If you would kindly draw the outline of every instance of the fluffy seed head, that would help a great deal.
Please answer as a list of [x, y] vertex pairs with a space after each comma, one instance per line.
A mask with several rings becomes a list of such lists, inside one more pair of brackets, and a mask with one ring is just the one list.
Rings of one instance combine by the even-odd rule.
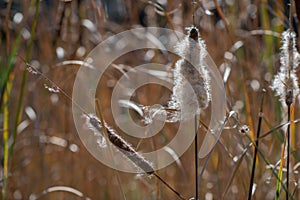
[[[116, 133], [116, 131], [105, 123], [105, 126], [104, 126], [107, 130], [107, 136], [109, 141], [127, 158], [139, 169], [141, 173], [153, 174], [154, 170], [150, 162], [148, 161], [139, 153], [127, 142]], [[101, 135], [104, 140], [105, 140], [105, 138], [103, 134], [103, 129], [102, 131], [103, 126], [97, 116], [93, 114], [89, 114], [88, 116], [85, 116], [87, 121], [86, 122], [87, 127], [94, 131], [96, 131], [97, 136]], [[106, 140], [105, 142], [105, 146], [101, 146], [106, 148]]]
[[182, 114], [184, 118], [192, 114], [201, 109], [205, 109], [208, 105], [211, 99], [210, 88], [210, 78], [204, 59], [207, 54], [205, 44], [203, 40], [199, 36], [199, 32], [197, 28], [193, 27], [188, 27], [188, 34], [183, 40], [178, 43], [176, 47], [176, 52], [182, 57], [175, 63], [174, 76], [174, 82], [173, 93], [171, 101], [169, 105], [170, 107], [180, 109]]
[[278, 74], [275, 75], [270, 89], [274, 90], [276, 95], [280, 97], [280, 101], [289, 105], [292, 103], [294, 98], [299, 92], [298, 78], [296, 74], [296, 68], [299, 66], [300, 56], [296, 48], [296, 34], [289, 30], [282, 32], [282, 44], [280, 58], [280, 63], [281, 65]]

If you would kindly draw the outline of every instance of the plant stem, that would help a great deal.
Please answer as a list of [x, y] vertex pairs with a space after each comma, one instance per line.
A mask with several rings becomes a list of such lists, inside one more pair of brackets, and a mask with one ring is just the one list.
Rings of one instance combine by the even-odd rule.
[[184, 199], [180, 194], [179, 192], [178, 192], [174, 189], [165, 181], [157, 174], [154, 172], [153, 175], [157, 178], [166, 186], [173, 192], [181, 199], [184, 200]]
[[[26, 70], [24, 70], [22, 78], [21, 87], [18, 102], [16, 114], [15, 125], [14, 123], [13, 139], [12, 144], [10, 150], [10, 155], [12, 155], [17, 134], [17, 128], [19, 124], [21, 116], [22, 106], [23, 99], [27, 76], [28, 71]], [[36, 7], [35, 14], [31, 30], [31, 35], [28, 48], [26, 54], [26, 62], [29, 63], [31, 52], [32, 47], [35, 34], [36, 27], [37, 23], [38, 14], [39, 12], [40, 0], [36, 0]]]
[[[257, 150], [257, 151], [267, 165], [269, 166], [271, 165], [270, 161], [266, 158], [259, 148], [258, 149], [254, 140], [252, 140], [252, 137], [248, 134], [246, 134], [247, 138], [250, 140]], [[283, 189], [287, 192], [289, 197], [294, 200], [294, 198], [292, 194], [287, 190], [286, 185], [283, 184], [282, 179], [281, 181], [278, 175], [273, 167], [269, 168], [271, 169], [272, 173], [275, 177], [276, 179], [280, 181]]]
[[[98, 99], [95, 100], [96, 112], [97, 115], [100, 119], [101, 123], [103, 127], [102, 131], [103, 129], [104, 136], [108, 144], [107, 144], [109, 151], [112, 162], [115, 164], [114, 162], [112, 150], [109, 141], [108, 143], [109, 139], [107, 138], [109, 138], [106, 127], [105, 128], [105, 123], [100, 104], [100, 100]], [[125, 200], [127, 199], [121, 184], [121, 180], [119, 174], [117, 170], [113, 169], [114, 173], [115, 173], [120, 190], [123, 200]]]
[[[279, 180], [277, 180], [276, 194], [275, 199], [276, 200], [278, 200], [280, 195], [281, 184], [282, 176], [282, 172], [284, 160], [284, 155], [286, 146], [286, 142], [287, 136], [286, 138], [285, 136], [284, 141], [282, 148], [281, 154], [280, 167], [278, 172]], [[287, 132], [286, 133], [287, 135]]]
[[[289, 174], [290, 158], [290, 124], [288, 124], [287, 131], [287, 181], [286, 185], [288, 192], [289, 190]], [[288, 104], [288, 122], [290, 121], [291, 109], [291, 104]], [[287, 191], [286, 194], [286, 200], [288, 200], [289, 196]]]
[[8, 174], [8, 169], [9, 149], [9, 110], [8, 105], [9, 95], [11, 90], [12, 80], [12, 75], [8, 80], [4, 93], [3, 101], [4, 105], [3, 125], [3, 130], [4, 128], [3, 135], [3, 178], [2, 195], [2, 199], [5, 200], [6, 198], [6, 193]]
[[[249, 190], [248, 196], [248, 200], [251, 200], [252, 198], [252, 193], [254, 181], [255, 169], [256, 168], [257, 152], [259, 144], [259, 140], [256, 140], [255, 145], [257, 148], [256, 147], [254, 151], [253, 162], [251, 176]], [[263, 89], [262, 97], [260, 107], [258, 123], [257, 133], [256, 134], [256, 138], [259, 138], [261, 128], [261, 124], [263, 116], [263, 106], [264, 96], [265, 90]]]
[[[287, 181], [286, 185], [287, 189], [288, 192], [289, 190], [289, 176], [290, 158], [290, 142], [291, 144], [290, 137], [290, 124], [289, 122], [287, 129], [287, 137], [286, 135], [287, 141], [287, 176], [286, 174]], [[291, 105], [293, 102], [293, 89], [287, 88], [287, 92], [285, 101], [288, 109], [288, 117], [287, 121], [290, 122], [291, 114]], [[290, 0], [289, 19], [289, 25], [290, 31], [294, 31], [293, 28], [293, 22], [292, 9], [295, 8], [294, 1], [292, 0]], [[292, 59], [289, 59], [289, 64], [291, 69], [293, 69], [294, 63], [294, 53], [292, 49], [294, 47], [289, 46], [289, 57], [290, 55]], [[291, 71], [289, 69], [288, 74], [289, 79], [291, 75]], [[290, 199], [289, 198], [289, 196], [287, 192], [286, 194], [286, 200]]]
[[197, 137], [198, 133], [197, 122], [197, 117], [195, 114], [195, 138], [194, 145], [195, 143], [195, 147], [194, 151], [195, 150], [194, 154], [195, 158], [195, 200], [198, 200], [198, 146], [197, 141], [198, 141]]
[[[109, 134], [105, 126], [105, 123], [101, 110], [99, 99], [96, 99], [95, 103], [97, 112], [97, 114], [99, 117], [103, 128], [102, 128], [104, 135], [104, 136], [108, 143], [108, 147], [111, 148], [110, 145], [109, 140], [111, 143], [111, 140], [109, 138]], [[184, 199], [180, 194], [179, 192], [178, 192], [174, 189], [165, 181], [156, 173], [154, 171], [148, 174], [153, 175], [156, 177], [166, 186], [179, 197], [179, 198], [184, 200]], [[112, 149], [109, 149], [111, 156], [111, 157], [113, 161], [113, 156]], [[122, 191], [123, 198], [126, 199], [125, 195], [123, 191], [124, 190], [120, 190]], [[146, 170], [145, 173], [148, 173]]]
[[5, 24], [6, 40], [6, 47], [7, 55], [9, 55], [10, 51], [10, 37], [9, 22], [10, 12], [12, 4], [12, 0], [9, 0], [7, 4], [6, 11], [5, 20]]
[[232, 31], [231, 33], [228, 23], [224, 14], [222, 10], [217, 1], [218, 0], [213, 0], [213, 2], [217, 11], [221, 18], [224, 24], [226, 30], [229, 36], [229, 38], [232, 45], [233, 43], [234, 39], [233, 41]]

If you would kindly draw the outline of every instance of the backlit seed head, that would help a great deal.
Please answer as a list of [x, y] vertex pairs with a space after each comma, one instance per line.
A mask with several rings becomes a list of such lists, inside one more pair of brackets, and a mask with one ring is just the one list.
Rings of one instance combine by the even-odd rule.
[[280, 102], [290, 105], [295, 97], [299, 92], [298, 78], [296, 74], [296, 68], [299, 66], [300, 56], [296, 48], [296, 34], [289, 30], [282, 33], [282, 44], [280, 58], [280, 63], [281, 65], [278, 74], [275, 75], [271, 87], [271, 89], [275, 91], [276, 96], [280, 96]]
[[[210, 78], [204, 59], [207, 54], [205, 44], [203, 40], [199, 37], [199, 33], [197, 28], [193, 27], [188, 27], [188, 34], [183, 40], [178, 43], [176, 47], [176, 52], [182, 57], [175, 63], [174, 76], [174, 83], [172, 100], [170, 103], [170, 107], [175, 107], [186, 113], [182, 113], [183, 117], [186, 116], [190, 116], [197, 111], [201, 109], [205, 109], [208, 105], [211, 99], [210, 88]], [[189, 88], [192, 87], [192, 90]]]

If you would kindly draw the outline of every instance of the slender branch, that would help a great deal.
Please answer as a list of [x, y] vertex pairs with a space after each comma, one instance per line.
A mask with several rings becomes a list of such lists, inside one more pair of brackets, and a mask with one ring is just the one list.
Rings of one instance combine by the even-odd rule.
[[[289, 175], [290, 159], [290, 124], [288, 124], [287, 131], [287, 178], [286, 176], [287, 180], [286, 186], [288, 191], [289, 191]], [[290, 121], [291, 109], [291, 104], [288, 104], [288, 121]], [[290, 199], [289, 198], [289, 195], [287, 191], [286, 193], [286, 200]]]
[[195, 114], [195, 139], [194, 144], [195, 144], [194, 148], [195, 148], [194, 154], [195, 158], [195, 200], [198, 200], [198, 186], [199, 188], [198, 183], [198, 138], [197, 134], [198, 135], [197, 121], [197, 117]]
[[157, 178], [166, 186], [177, 195], [180, 199], [184, 200], [184, 198], [179, 194], [181, 193], [179, 193], [174, 189], [165, 181], [156, 173], [154, 171], [153, 175]]
[[[261, 150], [257, 147], [255, 142], [252, 138], [247, 132], [246, 135], [246, 136], [251, 142], [253, 144], [257, 150], [257, 151], [267, 165], [270, 166], [271, 164], [269, 160], [265, 157]], [[288, 193], [289, 197], [293, 200], [295, 199], [291, 193], [287, 190], [286, 186], [279, 177], [277, 173], [273, 167], [270, 168], [273, 175], [274, 175], [276, 179], [280, 181], [283, 189]]]
[[[287, 137], [287, 176], [286, 174], [287, 181], [286, 183], [287, 191], [289, 191], [289, 176], [290, 158], [290, 124], [288, 124], [287, 130], [287, 134], [286, 139]], [[291, 105], [293, 102], [293, 89], [287, 88], [286, 97], [286, 102], [288, 110], [288, 117], [287, 121], [289, 122], [290, 121], [291, 111]], [[293, 47], [291, 45], [289, 40], [289, 57], [290, 55], [289, 61], [290, 69], [288, 70], [288, 77], [290, 80], [291, 74], [290, 68], [293, 69], [294, 61], [294, 52], [292, 51]], [[293, 2], [294, 1], [290, 0], [289, 19], [289, 27], [291, 32], [293, 32], [293, 27], [292, 20], [293, 22], [292, 14], [292, 10]], [[288, 193], [286, 193], [286, 200], [290, 199], [289, 198]]]
[[233, 37], [231, 31], [230, 31], [228, 23], [224, 14], [222, 10], [217, 1], [218, 0], [213, 0], [215, 7], [223, 22], [226, 30], [229, 36], [229, 38], [232, 45], [234, 40], [233, 39]]
[[[253, 162], [251, 176], [249, 190], [248, 196], [248, 200], [251, 200], [252, 198], [252, 193], [254, 180], [256, 164], [257, 156], [257, 151], [259, 144], [259, 140], [256, 140], [256, 147], [254, 151]], [[260, 107], [258, 123], [258, 126], [256, 134], [256, 138], [259, 138], [260, 133], [261, 129], [261, 125], [263, 116], [263, 105], [265, 89], [263, 89], [262, 93], [262, 97]]]

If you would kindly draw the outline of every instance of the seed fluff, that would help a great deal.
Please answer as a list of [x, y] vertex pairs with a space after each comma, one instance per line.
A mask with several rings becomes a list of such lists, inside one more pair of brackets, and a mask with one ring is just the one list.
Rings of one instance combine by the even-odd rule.
[[300, 92], [299, 91], [298, 78], [296, 74], [296, 69], [299, 65], [300, 57], [299, 53], [296, 47], [296, 33], [289, 30], [282, 32], [282, 44], [280, 56], [280, 68], [278, 73], [274, 77], [271, 87], [271, 89], [275, 91], [275, 95], [280, 97], [281, 104], [287, 103], [285, 104], [291, 104], [296, 95]]
[[210, 84], [210, 78], [204, 59], [207, 54], [205, 42], [199, 37], [199, 32], [196, 27], [192, 26], [187, 28], [188, 34], [185, 38], [176, 45], [176, 52], [182, 57], [175, 63], [174, 76], [174, 80], [173, 93], [171, 97], [171, 101], [169, 103], [169, 107], [181, 110], [181, 118], [185, 119], [190, 117], [200, 112], [201, 109], [206, 109], [211, 99]]
[[[139, 169], [139, 173], [146, 173], [150, 175], [154, 173], [154, 170], [151, 163], [145, 159], [142, 155], [133, 148], [132, 145], [127, 142], [116, 133], [116, 131], [105, 123], [105, 127], [107, 130], [107, 134], [108, 139], [113, 145], [119, 151], [127, 158]], [[97, 142], [100, 147], [103, 148], [107, 147], [107, 142], [104, 135], [103, 136], [103, 131], [102, 129], [103, 127], [100, 121], [97, 116], [93, 114], [83, 116], [86, 118], [85, 126], [89, 129], [93, 131], [94, 131], [94, 135], [98, 137]]]

